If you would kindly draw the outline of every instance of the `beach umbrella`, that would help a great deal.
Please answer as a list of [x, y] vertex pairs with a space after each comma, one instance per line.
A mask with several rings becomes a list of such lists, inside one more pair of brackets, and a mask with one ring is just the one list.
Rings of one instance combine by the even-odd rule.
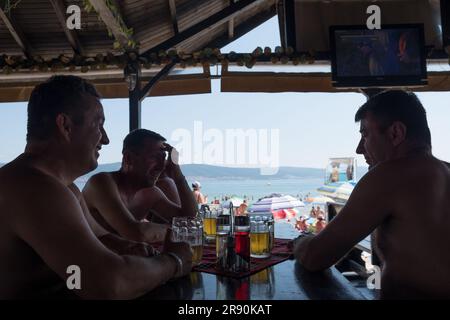
[[354, 188], [354, 185], [350, 183], [343, 183], [342, 185], [337, 188], [335, 192], [336, 198], [342, 199], [344, 200], [348, 200]]
[[289, 195], [275, 194], [271, 194], [271, 195], [264, 197], [260, 199], [256, 202], [252, 204], [248, 211], [251, 212], [273, 212], [274, 210], [289, 209], [303, 207], [306, 205], [303, 202]]
[[324, 203], [322, 204], [329, 203], [334, 203], [336, 202], [332, 199], [328, 197], [324, 196], [316, 196], [318, 197], [313, 197], [309, 199], [309, 202], [314, 203]]
[[234, 208], [236, 208], [240, 206], [243, 202], [243, 199], [233, 196], [227, 200], [223, 201], [222, 203], [222, 207], [225, 208], [229, 209], [230, 205], [230, 203], [232, 203]]
[[285, 209], [273, 210], [272, 212], [274, 220], [280, 220], [284, 219], [289, 220], [297, 215], [298, 211], [294, 208], [290, 208], [292, 209]]

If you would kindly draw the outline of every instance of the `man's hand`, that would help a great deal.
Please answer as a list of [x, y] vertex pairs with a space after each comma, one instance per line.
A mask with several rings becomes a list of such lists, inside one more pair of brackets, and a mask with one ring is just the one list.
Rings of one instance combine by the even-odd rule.
[[166, 143], [164, 144], [165, 148], [165, 151], [169, 152], [168, 153], [168, 158], [165, 169], [166, 174], [175, 181], [177, 181], [184, 178], [179, 165], [179, 154], [177, 150], [172, 146]]
[[150, 222], [140, 222], [139, 225], [140, 233], [144, 234], [143, 235], [143, 239], [141, 239], [147, 243], [154, 243], [163, 241], [169, 226], [168, 224], [162, 224]]
[[293, 253], [297, 261], [302, 262], [302, 258], [305, 253], [305, 250], [307, 250], [308, 243], [314, 238], [314, 236], [310, 234], [306, 235], [302, 235], [292, 241]]
[[154, 256], [158, 254], [158, 251], [151, 246], [146, 244], [147, 243], [134, 242], [130, 242], [128, 246], [124, 249], [123, 253], [120, 254], [125, 255], [132, 255], [145, 257], [149, 257]]
[[172, 234], [171, 230], [169, 228], [165, 237], [163, 253], [167, 253], [170, 252], [174, 254], [180, 258], [182, 262], [182, 269], [177, 276], [183, 276], [189, 274], [192, 268], [192, 252], [188, 243], [184, 242], [172, 242], [171, 238]]
[[109, 233], [99, 237], [99, 240], [108, 248], [116, 253], [120, 255], [131, 255], [145, 257], [153, 256], [158, 254], [158, 251], [151, 246], [145, 243], [128, 240], [122, 238], [113, 234]]

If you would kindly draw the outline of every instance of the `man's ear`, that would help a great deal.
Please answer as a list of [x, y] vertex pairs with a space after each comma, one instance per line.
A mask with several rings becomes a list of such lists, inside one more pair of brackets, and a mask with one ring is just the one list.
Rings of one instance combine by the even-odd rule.
[[65, 114], [61, 113], [56, 116], [56, 123], [57, 131], [63, 136], [65, 141], [70, 141], [70, 136], [72, 129], [73, 123], [69, 116]]
[[123, 156], [123, 161], [124, 169], [127, 171], [131, 169], [131, 158], [132, 156], [130, 152], [128, 151], [124, 151]]
[[399, 121], [396, 121], [389, 127], [388, 131], [389, 137], [392, 142], [393, 146], [395, 146], [395, 147], [399, 145], [406, 139], [407, 129], [404, 123]]

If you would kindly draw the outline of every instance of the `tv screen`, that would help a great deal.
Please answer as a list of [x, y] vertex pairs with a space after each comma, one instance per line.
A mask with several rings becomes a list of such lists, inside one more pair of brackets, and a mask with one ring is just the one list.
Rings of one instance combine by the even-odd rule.
[[425, 85], [427, 81], [423, 25], [392, 25], [384, 26], [380, 29], [370, 30], [365, 26], [330, 26], [330, 41], [332, 72], [332, 79], [334, 87], [384, 87]]

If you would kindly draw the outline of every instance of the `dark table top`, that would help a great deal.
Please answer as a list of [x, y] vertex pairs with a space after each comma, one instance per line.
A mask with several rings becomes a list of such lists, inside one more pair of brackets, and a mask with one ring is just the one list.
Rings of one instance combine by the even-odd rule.
[[187, 276], [179, 279], [173, 280], [145, 295], [142, 299], [201, 300], [328, 300], [353, 299], [365, 299], [363, 295], [334, 267], [322, 272], [311, 273], [303, 269], [301, 265], [292, 260], [288, 260], [268, 268], [246, 278], [236, 279], [204, 273], [194, 272]]

